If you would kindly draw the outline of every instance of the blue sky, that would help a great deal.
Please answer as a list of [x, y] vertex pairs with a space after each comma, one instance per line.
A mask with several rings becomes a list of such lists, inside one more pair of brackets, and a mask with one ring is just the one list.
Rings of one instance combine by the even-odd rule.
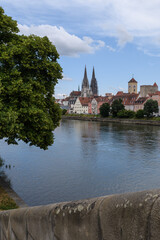
[[140, 85], [147, 84], [153, 84], [155, 81], [160, 86], [160, 0], [133, 0], [76, 0], [34, 0], [30, 1], [26, 0], [0, 0], [0, 4], [4, 9], [6, 14], [17, 20], [20, 32], [27, 35], [34, 34], [41, 36], [47, 36], [55, 45], [60, 55], [59, 62], [63, 69], [64, 79], [60, 80], [55, 90], [55, 94], [57, 98], [61, 97], [65, 94], [68, 95], [73, 90], [77, 90], [79, 85], [81, 86], [84, 73], [84, 68], [86, 64], [89, 82], [91, 80], [92, 70], [94, 65], [99, 89], [99, 94], [103, 95], [107, 92], [115, 93], [120, 90], [127, 91], [127, 85], [133, 74], [138, 83], [138, 90]]

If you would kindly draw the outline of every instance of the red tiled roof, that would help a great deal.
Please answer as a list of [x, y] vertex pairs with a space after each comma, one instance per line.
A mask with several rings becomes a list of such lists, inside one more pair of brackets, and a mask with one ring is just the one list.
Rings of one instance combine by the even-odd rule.
[[140, 94], [130, 93], [132, 94], [128, 93], [123, 93], [123, 91], [121, 95], [119, 91], [115, 96], [113, 96], [110, 102], [112, 103], [114, 100], [122, 99], [122, 103], [125, 105], [133, 105], [137, 99], [139, 95]]
[[88, 102], [89, 103], [92, 101], [93, 97], [79, 97], [79, 99], [81, 103], [82, 106], [88, 106]]
[[61, 101], [69, 101], [70, 99], [70, 97], [66, 97], [66, 98]]
[[160, 96], [160, 91], [156, 91], [155, 93], [149, 94], [148, 93], [149, 96], [158, 95]]
[[138, 98], [135, 102], [136, 106], [138, 104], [144, 104], [144, 102], [150, 97], [142, 97]]
[[158, 87], [157, 83], [155, 82], [153, 85], [153, 86]]
[[133, 77], [128, 83], [134, 82], [137, 83], [137, 82]]
[[108, 97], [100, 96], [99, 96], [95, 98], [97, 102], [109, 102], [109, 101]]
[[70, 94], [71, 98], [73, 96], [80, 96], [81, 95], [81, 91], [72, 91]]
[[123, 95], [124, 94], [123, 91], [118, 91], [116, 95]]

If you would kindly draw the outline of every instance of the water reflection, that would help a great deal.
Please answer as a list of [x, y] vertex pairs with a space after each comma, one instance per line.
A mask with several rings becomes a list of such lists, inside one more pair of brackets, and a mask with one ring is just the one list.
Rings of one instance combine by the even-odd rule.
[[55, 143], [46, 152], [35, 147], [30, 147], [21, 142], [19, 146], [9, 146], [4, 142], [0, 140], [0, 152], [7, 165], [14, 165], [16, 168], [4, 168], [5, 173], [11, 180], [12, 185], [14, 189], [28, 205], [35, 205], [46, 204], [55, 202], [73, 200], [129, 191], [135, 191], [153, 188], [160, 188], [160, 128], [152, 126], [127, 125], [107, 123], [98, 123], [96, 122], [72, 120], [73, 121], [63, 120], [61, 126], [55, 130]]

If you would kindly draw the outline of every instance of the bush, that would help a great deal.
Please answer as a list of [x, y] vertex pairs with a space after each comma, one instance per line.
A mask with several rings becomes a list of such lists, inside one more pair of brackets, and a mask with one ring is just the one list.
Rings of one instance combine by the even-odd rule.
[[105, 103], [103, 104], [102, 104], [99, 110], [100, 110], [100, 115], [103, 117], [108, 117], [109, 115], [110, 110], [110, 106], [109, 103]]
[[121, 118], [134, 118], [135, 114], [135, 112], [130, 110], [124, 110], [126, 109], [119, 111], [117, 114], [118, 117]]
[[135, 115], [136, 118], [144, 118], [144, 110], [141, 109], [137, 111]]

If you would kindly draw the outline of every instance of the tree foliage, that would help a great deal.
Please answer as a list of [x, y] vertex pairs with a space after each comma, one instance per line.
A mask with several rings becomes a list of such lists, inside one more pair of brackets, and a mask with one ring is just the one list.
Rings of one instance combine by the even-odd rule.
[[121, 118], [134, 118], [135, 114], [135, 112], [130, 110], [128, 110], [122, 109], [124, 110], [120, 110], [117, 114], [118, 117]]
[[142, 109], [140, 109], [136, 112], [135, 117], [141, 119], [139, 118], [144, 118], [144, 110]]
[[110, 107], [109, 103], [105, 103], [101, 105], [99, 111], [100, 109], [100, 115], [103, 117], [108, 117], [110, 112]]
[[150, 117], [153, 116], [153, 113], [158, 113], [158, 102], [156, 100], [150, 99], [144, 104], [144, 114], [148, 116], [146, 117]]
[[37, 146], [43, 149], [47, 149], [47, 147], [53, 143], [53, 135], [52, 131], [59, 125], [61, 111], [58, 104], [56, 104], [53, 96], [54, 92], [54, 88], [58, 80], [62, 78], [62, 70], [57, 61], [59, 56], [54, 45], [49, 41], [47, 37], [42, 38], [34, 35], [26, 36], [17, 34], [18, 30], [16, 21], [14, 21], [9, 17], [5, 15], [3, 9], [0, 7], [0, 36], [2, 36], [0, 43], [0, 138], [5, 138], [8, 143], [17, 144], [17, 140], [22, 140], [26, 143]]
[[118, 112], [124, 109], [124, 105], [122, 103], [122, 99], [117, 99], [115, 100], [114, 100], [111, 106], [111, 112], [113, 117], [117, 117]]

